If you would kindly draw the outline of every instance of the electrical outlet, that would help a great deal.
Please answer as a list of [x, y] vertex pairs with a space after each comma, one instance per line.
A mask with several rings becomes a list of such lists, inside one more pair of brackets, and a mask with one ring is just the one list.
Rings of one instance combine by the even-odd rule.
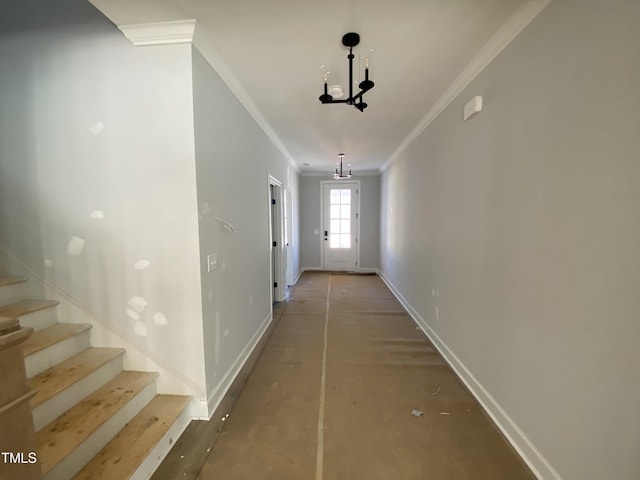
[[217, 269], [217, 261], [218, 263], [217, 253], [214, 253], [207, 256], [208, 272], [210, 272], [213, 270]]

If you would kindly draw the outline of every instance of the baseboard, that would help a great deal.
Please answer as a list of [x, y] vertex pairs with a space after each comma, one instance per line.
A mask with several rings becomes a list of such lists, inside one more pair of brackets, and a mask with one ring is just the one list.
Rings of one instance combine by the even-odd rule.
[[[374, 267], [357, 267], [355, 271], [363, 273], [374, 273], [378, 274], [379, 273], [379, 269]], [[325, 270], [321, 267], [302, 267], [300, 273], [297, 278], [296, 280], [296, 284], [302, 274], [306, 271], [323, 271]]]
[[[209, 393], [207, 398], [208, 412], [212, 415], [216, 410], [224, 398], [229, 389], [247, 361], [267, 330], [273, 318], [272, 312], [269, 312], [257, 330], [231, 367], [213, 389]], [[208, 419], [212, 418], [209, 415]]]
[[294, 280], [292, 285], [296, 285], [300, 278], [304, 270], [302, 269], [300, 269], [297, 274], [297, 275]]
[[392, 282], [385, 276], [383, 271], [377, 273], [387, 286], [400, 302], [416, 323], [423, 331], [456, 374], [480, 404], [506, 438], [539, 480], [562, 480], [562, 478], [513, 420], [436, 333], [426, 321], [401, 294]]
[[46, 299], [59, 300], [58, 311], [58, 316], [61, 321], [69, 323], [82, 323], [91, 324], [90, 339], [91, 345], [98, 347], [125, 347], [124, 368], [128, 370], [153, 371], [160, 373], [156, 381], [158, 393], [186, 395], [194, 397], [197, 401], [191, 402], [191, 415], [195, 418], [200, 418], [206, 414], [205, 388], [185, 377], [171, 366], [151, 353], [128, 342], [118, 330], [89, 309], [36, 272], [24, 263], [14, 254], [0, 245], [0, 264], [4, 264], [10, 274], [28, 277], [27, 290], [32, 295], [43, 295]]
[[357, 270], [357, 272], [362, 273], [371, 273], [378, 274], [379, 272], [380, 271], [376, 268], [366, 267], [358, 267]]
[[306, 271], [321, 271], [325, 270], [321, 267], [302, 267], [301, 270], [301, 274]]

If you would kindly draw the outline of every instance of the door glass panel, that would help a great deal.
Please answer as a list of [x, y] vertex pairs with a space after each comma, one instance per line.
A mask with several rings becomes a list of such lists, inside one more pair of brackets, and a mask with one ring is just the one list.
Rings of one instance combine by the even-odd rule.
[[330, 189], [330, 233], [329, 238], [330, 248], [335, 249], [341, 248], [346, 249], [351, 248], [351, 189]]

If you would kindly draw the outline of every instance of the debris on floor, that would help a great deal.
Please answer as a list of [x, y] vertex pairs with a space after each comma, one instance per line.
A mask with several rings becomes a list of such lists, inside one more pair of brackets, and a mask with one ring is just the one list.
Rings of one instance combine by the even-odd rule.
[[431, 394], [434, 396], [438, 395], [440, 393], [441, 389], [441, 388], [439, 385], [437, 389], [434, 393]]
[[422, 416], [425, 413], [422, 411], [417, 409], [413, 409], [411, 413], [413, 416], [418, 417]]
[[451, 415], [451, 413], [449, 412], [440, 412], [440, 415]]

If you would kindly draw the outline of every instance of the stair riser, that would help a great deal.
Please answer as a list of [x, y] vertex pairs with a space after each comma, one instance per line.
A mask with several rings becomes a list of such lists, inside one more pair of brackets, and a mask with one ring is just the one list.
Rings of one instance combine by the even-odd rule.
[[19, 318], [21, 326], [33, 328], [36, 331], [46, 328], [58, 323], [57, 307], [50, 307], [38, 311], [21, 316]]
[[18, 301], [26, 297], [26, 292], [25, 283], [23, 282], [21, 283], [13, 284], [0, 287], [0, 306], [7, 305]]
[[81, 352], [89, 347], [89, 329], [78, 334], [48, 347], [25, 358], [25, 363], [28, 379], [59, 363]]
[[32, 410], [35, 430], [38, 431], [66, 411], [78, 403], [85, 397], [110, 380], [123, 370], [123, 355], [119, 355], [107, 363], [72, 385], [57, 395], [48, 400], [44, 403]]
[[67, 480], [71, 478], [105, 446], [124, 426], [128, 422], [156, 395], [156, 385], [154, 380], [147, 385], [122, 408], [93, 433], [62, 461], [52, 469], [44, 476], [44, 480]]

